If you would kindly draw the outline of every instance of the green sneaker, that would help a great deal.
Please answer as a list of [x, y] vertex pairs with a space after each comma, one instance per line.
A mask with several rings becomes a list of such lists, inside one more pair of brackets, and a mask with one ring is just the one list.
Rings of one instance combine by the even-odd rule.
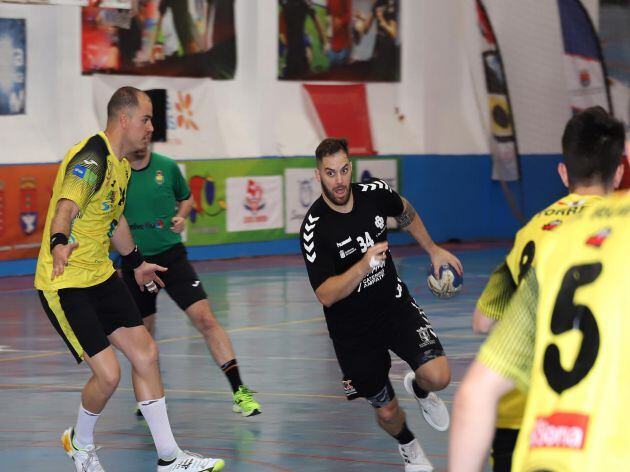
[[233, 411], [237, 413], [241, 413], [243, 417], [247, 417], [257, 415], [261, 413], [261, 409], [260, 405], [253, 397], [253, 393], [257, 393], [255, 391], [251, 390], [245, 385], [241, 385], [237, 391], [233, 395]]

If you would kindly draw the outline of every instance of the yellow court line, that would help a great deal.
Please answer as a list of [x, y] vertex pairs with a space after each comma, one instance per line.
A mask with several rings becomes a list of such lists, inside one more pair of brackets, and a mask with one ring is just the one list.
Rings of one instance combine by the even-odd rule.
[[[263, 325], [246, 326], [237, 328], [227, 329], [226, 333], [235, 333], [268, 329], [269, 328], [286, 326], [324, 321], [324, 317], [316, 317], [307, 319], [272, 323], [267, 325], [261, 324]], [[173, 338], [168, 338], [157, 341], [158, 344], [164, 344], [183, 340], [200, 339], [204, 337], [200, 334], [195, 335], [175, 337]]]
[[[55, 385], [46, 385], [10, 384], [0, 384], [0, 389], [45, 391], [56, 390], [70, 390], [81, 391], [85, 386]], [[256, 396], [261, 397], [303, 398], [340, 399], [346, 399], [345, 395], [320, 394], [298, 393], [264, 392], [256, 391]], [[167, 394], [208, 395], [218, 395], [231, 397], [232, 393], [224, 390], [220, 391], [210, 390], [186, 389], [166, 389]], [[133, 388], [127, 387], [118, 387], [116, 391], [134, 392]], [[402, 397], [401, 399], [398, 395], [399, 401], [408, 402], [415, 402], [413, 398]], [[451, 403], [451, 400], [444, 400], [445, 403]]]
[[[229, 333], [262, 330], [269, 328], [277, 327], [300, 324], [311, 323], [324, 320], [324, 317], [314, 317], [309, 319], [272, 323], [268, 325], [261, 325], [247, 326], [238, 328], [234, 328], [226, 330]], [[52, 357], [62, 355], [67, 353], [67, 351], [47, 351], [42, 353], [11, 357], [7, 358], [0, 358], [0, 363], [6, 362], [26, 360], [36, 358]], [[181, 340], [200, 339], [204, 337], [200, 334], [195, 335], [163, 339], [155, 342], [159, 344], [164, 344], [174, 342]]]
[[7, 358], [0, 358], [0, 362], [6, 362], [24, 360], [36, 358], [51, 357], [60, 355], [68, 353], [65, 351], [47, 351], [47, 352], [36, 354], [26, 355]]

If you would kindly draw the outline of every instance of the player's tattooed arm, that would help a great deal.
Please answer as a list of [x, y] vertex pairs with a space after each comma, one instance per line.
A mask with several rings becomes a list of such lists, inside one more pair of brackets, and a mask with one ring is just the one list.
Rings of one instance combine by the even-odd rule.
[[417, 212], [409, 202], [408, 200], [403, 197], [402, 198], [404, 206], [403, 212], [395, 218], [400, 228], [404, 229], [410, 225], [414, 220], [417, 216]]

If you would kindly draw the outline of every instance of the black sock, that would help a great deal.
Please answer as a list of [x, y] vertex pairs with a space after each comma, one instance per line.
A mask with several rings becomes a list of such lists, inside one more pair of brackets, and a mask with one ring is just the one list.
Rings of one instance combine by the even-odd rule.
[[221, 366], [221, 368], [230, 383], [233, 392], [236, 392], [242, 384], [242, 382], [239, 371], [236, 359], [232, 359]]
[[423, 399], [427, 397], [429, 392], [424, 390], [419, 387], [417, 383], [414, 378], [412, 384], [413, 390], [416, 396]]
[[405, 422], [400, 432], [396, 435], [394, 435], [394, 437], [398, 442], [398, 443], [402, 445], [407, 444], [414, 440], [414, 436], [412, 432], [408, 429], [406, 422]]

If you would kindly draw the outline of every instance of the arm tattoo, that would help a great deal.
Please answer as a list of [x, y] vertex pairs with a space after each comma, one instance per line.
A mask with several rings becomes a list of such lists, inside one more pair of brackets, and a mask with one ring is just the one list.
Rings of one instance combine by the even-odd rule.
[[403, 229], [410, 225], [414, 220], [417, 214], [415, 210], [411, 204], [405, 199], [403, 199], [404, 204], [405, 208], [401, 214], [395, 218], [399, 225], [400, 229]]

